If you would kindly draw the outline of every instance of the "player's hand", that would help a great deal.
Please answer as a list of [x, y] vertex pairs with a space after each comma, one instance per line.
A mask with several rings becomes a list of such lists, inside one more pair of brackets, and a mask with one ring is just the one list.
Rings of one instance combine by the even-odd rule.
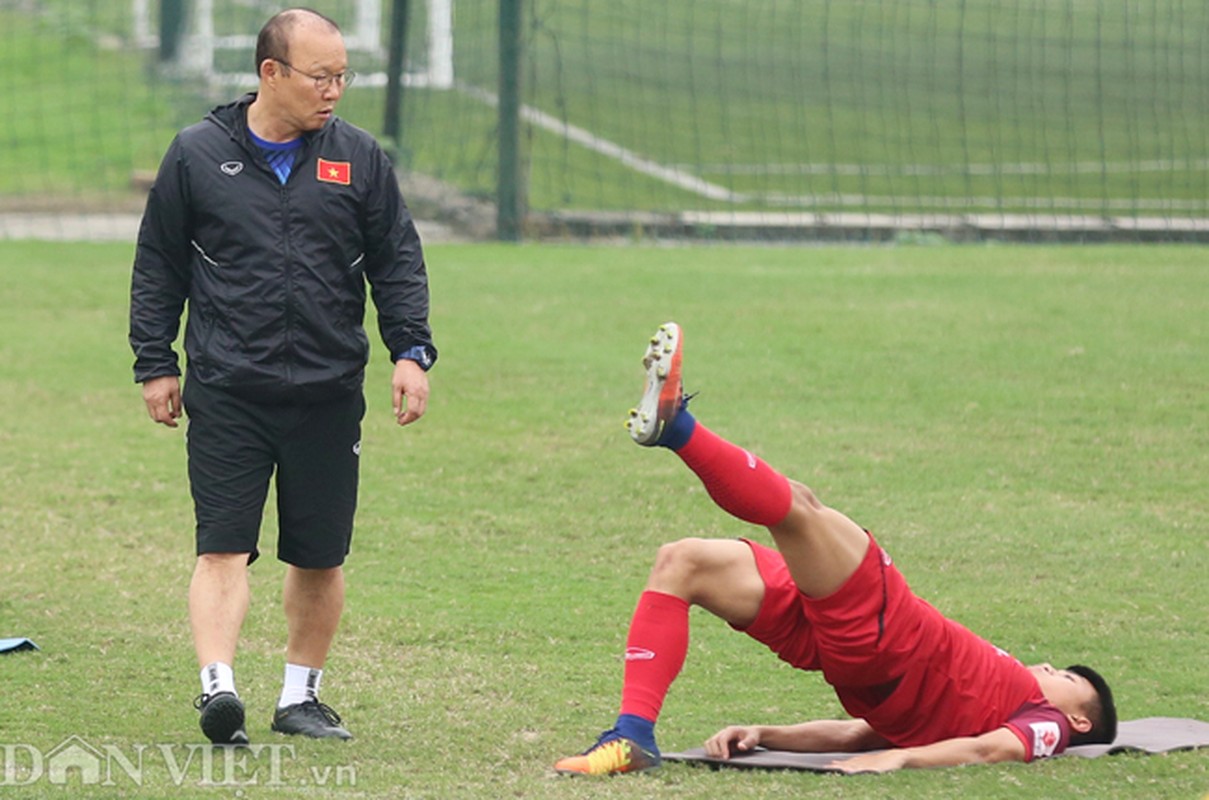
[[173, 375], [149, 379], [142, 384], [142, 393], [150, 418], [156, 422], [172, 428], [178, 427], [178, 420], [182, 414], [181, 394], [179, 377]]
[[392, 380], [393, 411], [399, 426], [407, 425], [419, 419], [425, 413], [429, 394], [429, 385], [427, 375], [417, 362], [407, 359], [399, 359], [395, 364]]
[[729, 759], [732, 753], [741, 753], [750, 751], [759, 745], [761, 740], [760, 730], [759, 726], [728, 726], [709, 738], [705, 743], [704, 748], [707, 755], [714, 758]]

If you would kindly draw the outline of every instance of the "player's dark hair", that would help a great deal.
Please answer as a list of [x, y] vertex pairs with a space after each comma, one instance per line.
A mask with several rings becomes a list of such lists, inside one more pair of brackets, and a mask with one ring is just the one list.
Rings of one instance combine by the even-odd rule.
[[1097, 694], [1097, 699], [1093, 701], [1084, 709], [1092, 723], [1091, 729], [1084, 733], [1072, 733], [1070, 745], [1095, 744], [1110, 744], [1115, 740], [1117, 732], [1117, 714], [1111, 689], [1103, 677], [1092, 668], [1081, 665], [1072, 665], [1066, 669], [1084, 678], [1093, 686]]
[[276, 14], [267, 21], [258, 34], [255, 55], [255, 68], [258, 76], [261, 64], [266, 60], [288, 61], [289, 41], [293, 28], [307, 15], [324, 22], [337, 32], [341, 31], [338, 24], [327, 16], [311, 9], [298, 7], [287, 9]]

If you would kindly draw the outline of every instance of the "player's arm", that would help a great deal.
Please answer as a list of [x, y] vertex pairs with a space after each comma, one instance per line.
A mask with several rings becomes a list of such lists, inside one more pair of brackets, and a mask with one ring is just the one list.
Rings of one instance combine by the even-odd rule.
[[884, 772], [902, 768], [923, 768], [1009, 761], [1024, 761], [1027, 757], [1025, 746], [1021, 739], [1006, 726], [979, 736], [952, 738], [924, 746], [893, 749], [859, 755], [855, 757], [834, 762], [831, 766], [848, 773], [867, 772]]
[[733, 753], [747, 752], [759, 746], [771, 749], [799, 752], [861, 752], [887, 746], [887, 742], [862, 719], [847, 720], [817, 720], [791, 725], [767, 725], [727, 726], [705, 742], [705, 750], [711, 757], [727, 759]]

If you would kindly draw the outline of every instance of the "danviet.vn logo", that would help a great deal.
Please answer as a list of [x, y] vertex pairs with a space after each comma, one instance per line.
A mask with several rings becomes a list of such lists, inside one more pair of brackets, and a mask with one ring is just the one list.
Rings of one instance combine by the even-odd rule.
[[79, 736], [73, 735], [49, 748], [41, 748], [29, 743], [0, 743], [0, 788], [41, 784], [65, 786], [90, 786], [199, 785], [229, 787], [261, 786], [288, 788], [306, 787], [331, 788], [356, 787], [356, 765], [312, 766], [298, 763], [295, 747], [289, 743], [255, 744], [244, 746], [224, 746], [172, 743], [119, 745], [91, 743]]

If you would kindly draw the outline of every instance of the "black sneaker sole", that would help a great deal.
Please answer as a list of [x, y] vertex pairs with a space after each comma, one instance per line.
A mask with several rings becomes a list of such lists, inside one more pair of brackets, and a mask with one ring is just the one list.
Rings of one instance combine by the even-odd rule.
[[319, 726], [295, 727], [291, 725], [279, 725], [275, 722], [271, 727], [272, 731], [279, 734], [293, 736], [303, 736], [316, 739], [327, 739], [350, 740], [354, 738], [352, 734], [342, 727], [338, 726], [325, 727]]
[[200, 725], [203, 732], [213, 744], [245, 744], [249, 741], [244, 728], [245, 722], [245, 712], [243, 704], [234, 694], [221, 694], [212, 698], [201, 711]]
[[283, 709], [278, 709], [274, 716], [270, 728], [274, 732], [286, 735], [299, 735], [317, 739], [331, 739], [351, 740], [354, 736], [336, 721], [324, 719], [322, 715], [314, 711], [308, 712], [301, 710], [307, 708], [304, 703]]

